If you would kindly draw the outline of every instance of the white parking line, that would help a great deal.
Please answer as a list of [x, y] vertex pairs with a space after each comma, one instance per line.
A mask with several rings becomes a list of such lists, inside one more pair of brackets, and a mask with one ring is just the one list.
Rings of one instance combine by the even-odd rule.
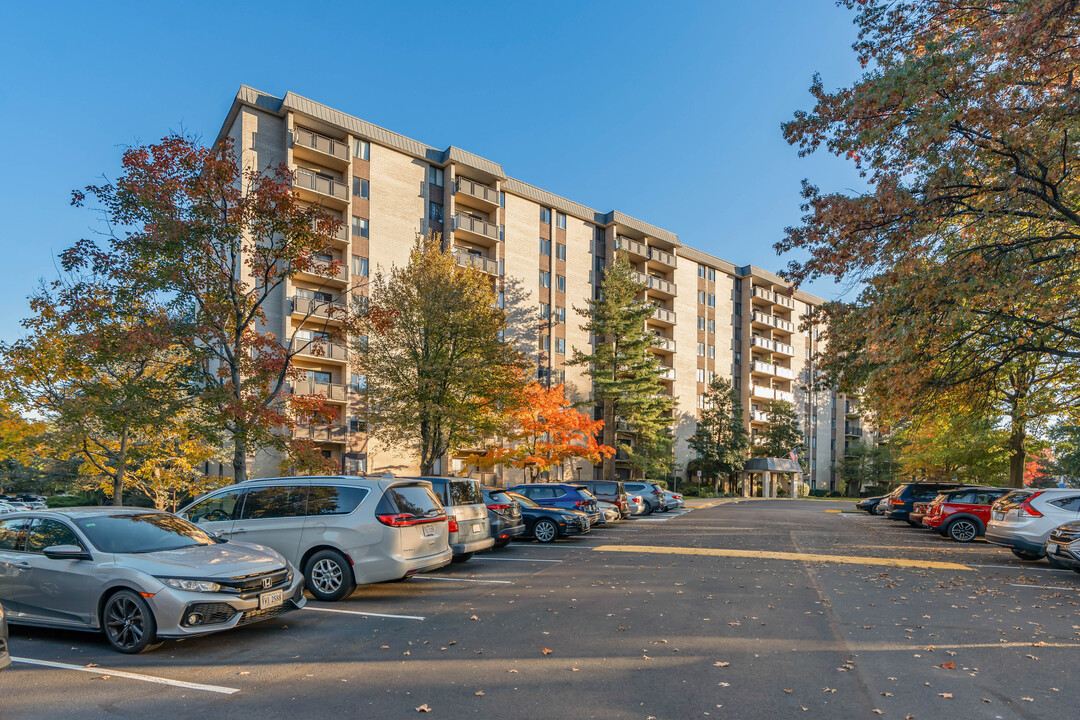
[[88, 667], [63, 663], [19, 657], [10, 657], [13, 662], [23, 663], [61, 669], [65, 669], [86, 672], [101, 676], [119, 677], [175, 687], [230, 695], [239, 692], [239, 689], [220, 686], [201, 684], [163, 678], [100, 667]]
[[1066, 573], [1072, 571], [1048, 567], [1019, 566], [1011, 565], [1000, 565], [980, 564], [964, 563], [970, 567], [1012, 570], [1025, 572], [1029, 571], [1052, 572], [1059, 572]]
[[425, 616], [397, 615], [367, 612], [355, 610], [350, 610], [320, 607], [315, 607], [309, 604], [303, 609], [325, 612], [345, 614], [383, 618], [412, 620], [421, 621], [425, 620]]
[[420, 575], [413, 575], [412, 578], [418, 580], [432, 580], [441, 581], [464, 582], [472, 583], [495, 584], [512, 584], [512, 581], [500, 580], [490, 580], [474, 579], [447, 577]]
[[1048, 586], [1012, 583], [1010, 585], [1016, 587], [1020, 587], [1044, 589], [1059, 590], [1076, 591], [1080, 591], [1080, 587]]
[[484, 557], [474, 557], [470, 562], [501, 561], [525, 562], [534, 563], [559, 563], [563, 562], [562, 560], [540, 559], [510, 558]]

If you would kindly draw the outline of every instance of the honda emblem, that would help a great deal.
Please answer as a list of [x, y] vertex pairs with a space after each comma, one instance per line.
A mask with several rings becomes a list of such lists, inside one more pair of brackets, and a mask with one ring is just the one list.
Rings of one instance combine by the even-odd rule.
[[271, 587], [273, 583], [272, 578], [268, 577], [262, 579], [262, 588], [267, 589]]

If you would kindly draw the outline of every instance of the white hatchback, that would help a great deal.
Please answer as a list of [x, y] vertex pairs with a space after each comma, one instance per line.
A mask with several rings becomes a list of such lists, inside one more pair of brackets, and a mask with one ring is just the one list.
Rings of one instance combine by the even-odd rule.
[[1048, 537], [1054, 529], [1066, 523], [1080, 519], [1080, 489], [1061, 489], [1031, 490], [1025, 489], [1011, 492], [992, 504], [990, 520], [985, 531], [985, 539], [989, 542], [1009, 548], [1018, 558], [1025, 560], [1038, 560], [1046, 555], [1045, 546]]

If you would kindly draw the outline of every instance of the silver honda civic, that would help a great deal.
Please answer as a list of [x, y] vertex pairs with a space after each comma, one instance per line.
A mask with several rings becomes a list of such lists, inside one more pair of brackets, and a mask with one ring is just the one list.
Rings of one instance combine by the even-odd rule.
[[116, 650], [134, 654], [156, 647], [159, 639], [197, 636], [273, 618], [305, 606], [302, 577], [280, 554], [263, 546], [222, 541], [183, 519], [168, 513], [144, 509], [99, 507], [12, 513], [0, 517], [0, 599], [9, 623], [102, 631]]

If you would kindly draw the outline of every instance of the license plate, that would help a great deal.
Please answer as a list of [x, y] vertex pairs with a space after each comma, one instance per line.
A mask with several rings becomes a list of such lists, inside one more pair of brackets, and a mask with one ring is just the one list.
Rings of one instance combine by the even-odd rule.
[[484, 528], [484, 523], [481, 521], [472, 523], [472, 531], [475, 533], [483, 532]]
[[1059, 545], [1055, 543], [1049, 543], [1046, 548], [1047, 554], [1056, 554], [1058, 550]]
[[281, 590], [259, 594], [259, 609], [262, 610], [279, 606], [283, 604], [283, 591]]
[[434, 525], [428, 524], [422, 526], [422, 532], [425, 537], [434, 537], [436, 533]]
[[996, 512], [995, 515], [995, 520], [999, 521], [1003, 521], [1005, 517], [1005, 513], [1003, 512]]

